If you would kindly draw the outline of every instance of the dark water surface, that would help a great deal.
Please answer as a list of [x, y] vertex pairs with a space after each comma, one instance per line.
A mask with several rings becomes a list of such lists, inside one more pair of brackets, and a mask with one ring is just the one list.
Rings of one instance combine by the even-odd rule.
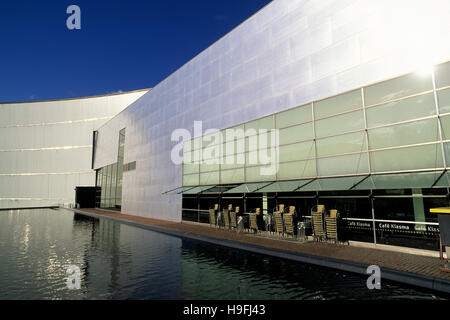
[[[366, 277], [319, 267], [265, 256], [169, 236], [103, 219], [98, 220], [84, 217], [65, 210], [38, 209], [28, 210], [0, 211], [0, 299], [442, 299], [447, 297], [441, 294], [381, 280], [381, 290], [367, 290]], [[81, 271], [81, 290], [69, 290], [66, 285], [67, 269], [71, 265], [77, 265]]]

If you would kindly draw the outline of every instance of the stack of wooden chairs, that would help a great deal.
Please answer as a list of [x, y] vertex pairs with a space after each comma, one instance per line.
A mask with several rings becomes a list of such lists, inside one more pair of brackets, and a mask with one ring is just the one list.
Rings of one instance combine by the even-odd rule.
[[261, 213], [260, 207], [255, 209], [255, 212], [250, 212], [249, 215], [249, 224], [250, 230], [251, 230], [256, 233], [260, 232], [259, 231], [258, 223], [258, 219]]
[[311, 209], [312, 224], [313, 236], [314, 240], [324, 240], [326, 239], [325, 228], [324, 218], [325, 210], [325, 206], [323, 205], [317, 205]]
[[214, 204], [209, 210], [209, 214], [210, 226], [218, 227], [218, 218], [216, 213], [218, 212], [219, 206], [218, 204]]
[[337, 223], [338, 225], [339, 214], [338, 210], [334, 209], [329, 210], [327, 214], [324, 205], [318, 205], [312, 208], [311, 213], [312, 218], [313, 236], [315, 240], [331, 240], [336, 243], [338, 240]]
[[336, 243], [338, 239], [337, 230], [337, 220], [339, 216], [339, 212], [335, 209], [331, 209], [325, 217], [326, 235], [327, 240], [332, 240]]
[[273, 216], [275, 223], [275, 230], [279, 235], [284, 233], [283, 217], [284, 209], [284, 204], [280, 204], [277, 209], [273, 212]]
[[289, 206], [288, 209], [288, 211], [283, 214], [284, 230], [284, 232], [288, 235], [294, 236], [294, 228], [295, 230], [294, 223], [294, 218], [296, 214], [295, 207], [296, 206]]
[[232, 210], [229, 212], [230, 216], [230, 224], [231, 228], [237, 230], [237, 217], [240, 211], [240, 207], [238, 206], [236, 206], [234, 211]]

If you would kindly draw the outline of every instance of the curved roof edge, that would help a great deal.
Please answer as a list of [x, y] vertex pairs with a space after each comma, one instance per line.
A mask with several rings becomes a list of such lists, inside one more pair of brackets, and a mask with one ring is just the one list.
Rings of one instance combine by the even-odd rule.
[[143, 89], [139, 89], [130, 91], [123, 92], [119, 92], [107, 94], [103, 94], [90, 96], [78, 97], [71, 98], [53, 99], [42, 100], [24, 101], [15, 101], [1, 102], [0, 100], [0, 105], [3, 104], [15, 104], [30, 103], [51, 102], [62, 101], [77, 100], [94, 98], [112, 96], [118, 95], [127, 94], [145, 91], [149, 91], [153, 88], [147, 88]]

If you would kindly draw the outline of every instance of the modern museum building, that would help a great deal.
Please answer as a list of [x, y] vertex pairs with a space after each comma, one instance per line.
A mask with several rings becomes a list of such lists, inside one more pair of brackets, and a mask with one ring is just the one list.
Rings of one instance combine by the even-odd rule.
[[313, 207], [321, 203], [328, 209], [336, 209], [345, 220], [349, 240], [437, 250], [438, 218], [428, 210], [434, 207], [449, 206], [450, 126], [450, 21], [450, 2], [442, 0], [423, 1], [305, 0], [275, 0], [198, 55], [95, 131], [93, 161], [98, 191], [97, 205], [102, 208], [120, 208], [122, 213], [173, 221], [184, 220], [209, 223], [209, 209], [217, 203], [221, 209], [231, 204], [245, 213], [260, 208], [264, 214], [270, 213], [281, 204], [294, 207], [299, 217], [309, 218]]

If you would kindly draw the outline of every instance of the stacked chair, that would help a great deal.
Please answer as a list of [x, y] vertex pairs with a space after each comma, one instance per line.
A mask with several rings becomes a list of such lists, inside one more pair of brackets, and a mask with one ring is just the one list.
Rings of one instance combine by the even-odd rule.
[[249, 224], [250, 230], [251, 230], [255, 233], [259, 232], [258, 219], [261, 213], [260, 208], [256, 208], [255, 211], [256, 212], [250, 212], [249, 215]]
[[325, 217], [326, 235], [327, 240], [332, 240], [336, 243], [338, 239], [337, 234], [337, 220], [339, 216], [339, 212], [335, 209], [331, 209]]
[[289, 206], [288, 208], [288, 212], [284, 213], [283, 216], [284, 230], [287, 235], [295, 236], [294, 235], [294, 218], [296, 215], [295, 206]]
[[279, 234], [283, 234], [284, 232], [283, 218], [284, 208], [284, 204], [281, 204], [278, 206], [278, 210], [276, 210], [273, 212], [273, 216], [275, 223], [275, 231]]
[[318, 241], [319, 240], [325, 240], [326, 238], [325, 227], [324, 218], [325, 210], [325, 206], [323, 205], [317, 205], [311, 209], [312, 222], [313, 236], [314, 240]]
[[232, 210], [232, 204], [229, 204], [228, 207], [223, 209], [223, 225], [225, 229], [230, 229], [230, 223], [229, 214]]
[[239, 205], [238, 207], [237, 205], [234, 211], [231, 210], [229, 213], [230, 217], [230, 226], [236, 230], [237, 230], [237, 217], [239, 213], [240, 209]]
[[218, 216], [217, 218], [216, 214], [218, 210], [218, 204], [214, 204], [209, 210], [210, 227], [211, 226], [217, 227], [218, 225]]
[[324, 205], [318, 205], [312, 208], [311, 214], [312, 218], [313, 236], [315, 240], [331, 240], [336, 243], [338, 240], [338, 224], [339, 214], [338, 210], [334, 209], [329, 210], [327, 214]]

